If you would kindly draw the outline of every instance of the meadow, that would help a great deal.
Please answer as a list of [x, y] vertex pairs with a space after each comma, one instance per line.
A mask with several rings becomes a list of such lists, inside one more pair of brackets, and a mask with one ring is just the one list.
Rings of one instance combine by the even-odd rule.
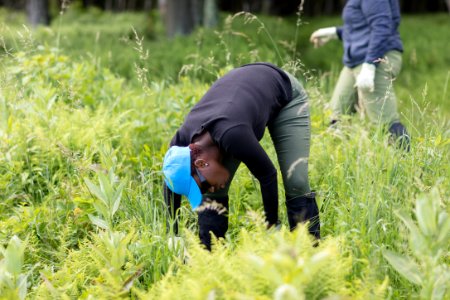
[[[338, 130], [329, 130], [329, 100], [341, 66], [341, 43], [331, 42], [320, 49], [314, 49], [307, 39], [314, 29], [340, 23], [339, 17], [309, 19], [298, 16], [283, 18], [247, 14], [221, 15], [221, 26], [214, 30], [197, 29], [192, 35], [169, 40], [164, 37], [162, 24], [157, 14], [128, 13], [116, 14], [72, 8], [54, 19], [50, 27], [33, 30], [23, 26], [25, 15], [0, 9], [0, 298], [5, 299], [302, 299], [448, 299], [450, 276], [449, 262], [450, 230], [449, 204], [450, 190], [450, 105], [449, 101], [450, 59], [448, 48], [450, 18], [440, 14], [403, 16], [400, 32], [404, 42], [403, 69], [395, 84], [402, 120], [412, 135], [411, 153], [405, 153], [390, 145], [383, 128], [357, 115], [344, 120]], [[243, 165], [239, 168], [230, 190], [230, 224], [226, 239], [215, 242], [212, 254], [202, 249], [197, 240], [196, 215], [185, 200], [179, 215], [180, 233], [185, 245], [171, 246], [168, 242], [174, 235], [168, 227], [162, 191], [162, 161], [170, 139], [188, 111], [202, 96], [213, 81], [234, 67], [253, 61], [270, 61], [294, 73], [304, 85], [310, 97], [312, 130], [310, 166], [310, 184], [318, 194], [323, 240], [314, 248], [304, 227], [289, 233], [284, 205], [280, 200], [281, 230], [265, 230], [259, 185]], [[275, 152], [267, 134], [261, 142], [276, 163]], [[280, 199], [284, 190], [280, 183]]]

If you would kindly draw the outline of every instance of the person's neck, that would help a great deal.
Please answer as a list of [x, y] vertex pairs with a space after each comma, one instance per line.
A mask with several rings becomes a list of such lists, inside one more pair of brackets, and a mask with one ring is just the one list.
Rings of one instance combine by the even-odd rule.
[[202, 147], [203, 148], [208, 148], [215, 145], [209, 132], [206, 131], [204, 132], [195, 138], [194, 137], [193, 143]]

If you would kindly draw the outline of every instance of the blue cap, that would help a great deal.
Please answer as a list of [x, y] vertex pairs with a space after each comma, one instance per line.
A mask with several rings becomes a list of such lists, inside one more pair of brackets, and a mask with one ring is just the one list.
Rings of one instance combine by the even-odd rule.
[[164, 157], [163, 167], [164, 179], [168, 187], [175, 193], [183, 195], [187, 197], [193, 209], [197, 208], [201, 204], [202, 196], [200, 189], [191, 174], [191, 166], [190, 147], [171, 146]]

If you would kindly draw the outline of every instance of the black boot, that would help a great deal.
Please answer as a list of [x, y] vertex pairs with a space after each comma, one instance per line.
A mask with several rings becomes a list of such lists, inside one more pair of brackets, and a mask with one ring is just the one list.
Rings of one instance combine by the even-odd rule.
[[286, 201], [287, 212], [288, 216], [288, 220], [291, 231], [295, 229], [298, 223], [302, 222], [303, 223], [309, 221], [309, 233], [315, 237], [316, 239], [320, 239], [320, 227], [319, 212], [318, 207], [315, 200], [315, 192], [310, 193], [305, 195], [292, 198]]
[[407, 152], [411, 151], [410, 150], [410, 136], [403, 124], [399, 122], [396, 122], [391, 124], [389, 128], [389, 132], [394, 140], [398, 147], [405, 150]]
[[[199, 233], [199, 237], [203, 245], [211, 252], [211, 233], [215, 235], [218, 238], [223, 238], [228, 229], [228, 197], [227, 197], [223, 199], [211, 200], [209, 199], [203, 200], [201, 205], [197, 210], [198, 215]], [[224, 202], [220, 200], [226, 200]]]
[[332, 119], [329, 123], [329, 127], [331, 128], [335, 128], [337, 127], [337, 123], [340, 121], [337, 119]]

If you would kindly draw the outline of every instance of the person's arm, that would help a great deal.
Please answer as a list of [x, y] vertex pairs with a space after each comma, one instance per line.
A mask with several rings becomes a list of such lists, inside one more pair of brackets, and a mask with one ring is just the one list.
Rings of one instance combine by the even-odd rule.
[[384, 45], [394, 31], [394, 22], [392, 18], [392, 14], [389, 0], [375, 0], [371, 1], [361, 1], [361, 10], [369, 25], [370, 29], [369, 43], [365, 59], [365, 63], [377, 65], [380, 59], [385, 55], [384, 50]]
[[260, 182], [262, 197], [266, 219], [270, 226], [278, 223], [278, 197], [277, 174], [276, 169], [267, 154], [261, 146], [251, 129], [245, 126], [238, 126], [230, 129], [221, 137], [221, 146], [225, 152], [244, 163], [258, 180]]
[[333, 39], [337, 39], [339, 36], [338, 37], [337, 27], [327, 27], [325, 28], [321, 28], [313, 32], [311, 36], [310, 37], [310, 42], [313, 43], [315, 48], [321, 47], [329, 41]]

